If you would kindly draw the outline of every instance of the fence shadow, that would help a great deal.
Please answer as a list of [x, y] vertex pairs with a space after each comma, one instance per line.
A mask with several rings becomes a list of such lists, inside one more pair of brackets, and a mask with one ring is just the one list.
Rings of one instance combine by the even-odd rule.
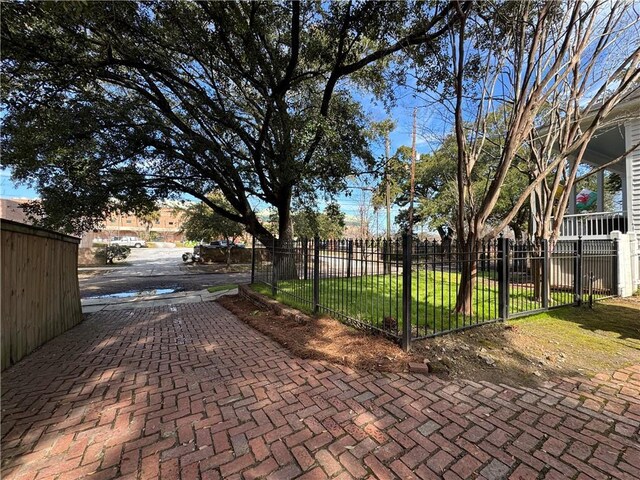
[[[554, 311], [553, 314], [556, 318], [566, 321], [579, 324], [581, 328], [594, 332], [600, 331], [618, 334], [620, 339], [640, 340], [640, 309], [616, 303], [625, 301], [619, 300], [615, 303], [609, 302], [605, 304], [595, 302], [592, 309], [585, 305], [578, 307], [574, 307], [585, 313], [577, 318], [575, 314], [569, 309], [559, 309]], [[640, 344], [634, 348], [640, 349]]]
[[400, 340], [407, 350], [412, 341], [546, 310], [550, 307], [574, 304], [586, 299], [597, 300], [614, 295], [617, 282], [617, 245], [615, 240], [559, 241], [551, 253], [547, 241], [518, 242], [502, 237], [456, 248], [437, 242], [413, 242], [406, 234], [401, 240], [348, 239], [326, 241], [302, 239], [273, 244], [270, 249], [265, 248], [260, 260], [253, 258], [251, 282], [268, 286], [271, 295], [297, 308], [326, 313], [364, 330], [387, 334]]

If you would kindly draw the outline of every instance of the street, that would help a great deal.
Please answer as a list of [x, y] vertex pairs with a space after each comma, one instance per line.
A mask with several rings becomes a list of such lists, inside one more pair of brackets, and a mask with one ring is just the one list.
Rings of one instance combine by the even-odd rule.
[[209, 265], [185, 264], [181, 258], [182, 253], [191, 250], [187, 248], [132, 248], [130, 256], [123, 262], [117, 262], [113, 265], [97, 267], [87, 267], [79, 269], [79, 278], [81, 297], [85, 298], [97, 296], [120, 294], [131, 292], [147, 292], [151, 294], [160, 293], [156, 290], [187, 291], [201, 290], [209, 286], [233, 283], [245, 283], [249, 281], [250, 275], [250, 265], [240, 265], [231, 273], [222, 272], [224, 266], [219, 264]]

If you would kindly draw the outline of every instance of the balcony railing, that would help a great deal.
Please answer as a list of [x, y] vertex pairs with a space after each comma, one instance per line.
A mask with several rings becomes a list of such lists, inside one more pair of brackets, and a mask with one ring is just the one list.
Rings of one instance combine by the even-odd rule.
[[612, 231], [620, 231], [627, 234], [627, 211], [620, 211], [618, 212], [603, 212], [568, 215], [564, 215], [563, 222], [560, 231], [559, 237], [565, 239], [576, 239], [579, 237], [597, 239], [607, 238]]

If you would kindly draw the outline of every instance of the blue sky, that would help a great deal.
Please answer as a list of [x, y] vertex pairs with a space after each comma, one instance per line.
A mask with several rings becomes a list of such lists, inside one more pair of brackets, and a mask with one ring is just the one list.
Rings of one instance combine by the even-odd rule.
[[[414, 105], [419, 103], [411, 94], [404, 94], [404, 89], [401, 89], [398, 102], [390, 113], [386, 112], [383, 106], [370, 98], [362, 100], [366, 113], [377, 122], [386, 118], [392, 118], [396, 125], [395, 130], [390, 134], [391, 155], [402, 145], [411, 145], [412, 118]], [[0, 198], [38, 198], [38, 192], [26, 185], [14, 183], [10, 177], [10, 170], [4, 167], [0, 171]], [[429, 134], [425, 132], [437, 127], [441, 128], [441, 124], [425, 107], [418, 109], [418, 128], [417, 149], [419, 153], [430, 152], [434, 144], [428, 141]], [[354, 217], [359, 217], [358, 207], [362, 200], [363, 190], [357, 187], [351, 189], [351, 195], [341, 194], [337, 200], [345, 214]], [[373, 214], [371, 227], [374, 232], [378, 223], [381, 231], [385, 229], [386, 219], [384, 212], [380, 212], [378, 222]], [[372, 145], [373, 152], [376, 157], [382, 157], [384, 153], [384, 143]], [[366, 190], [364, 194], [369, 200], [372, 193]], [[392, 222], [397, 212], [397, 208], [393, 208], [392, 215]], [[321, 201], [319, 207], [324, 208], [325, 203]], [[370, 187], [374, 185], [366, 185]]]
[[16, 197], [33, 199], [38, 197], [38, 193], [34, 190], [25, 185], [15, 184], [10, 177], [10, 170], [6, 168], [2, 168], [0, 171], [0, 197], [5, 198], [12, 198]]
[[[434, 108], [424, 106], [431, 102], [423, 98], [417, 98], [412, 88], [404, 87], [397, 87], [395, 94], [397, 99], [396, 105], [388, 112], [381, 103], [376, 101], [370, 97], [361, 96], [361, 93], [354, 93], [354, 97], [360, 101], [367, 115], [375, 121], [379, 121], [389, 118], [395, 123], [395, 129], [390, 135], [390, 152], [392, 156], [400, 146], [410, 146], [413, 126], [413, 110], [417, 106], [417, 134], [416, 149], [418, 154], [429, 153], [438, 146], [439, 140], [447, 127]], [[341, 195], [338, 199], [343, 211], [348, 215], [359, 217], [358, 209], [363, 194], [362, 189], [356, 184], [351, 190], [351, 196]], [[384, 209], [379, 212], [379, 220], [372, 212], [370, 228], [375, 233], [377, 224], [379, 224], [379, 231], [384, 231], [386, 227], [386, 217]], [[384, 157], [384, 142], [372, 145], [373, 154], [377, 157]], [[399, 209], [392, 206], [392, 223]], [[372, 192], [364, 191], [365, 197], [370, 198]], [[370, 187], [375, 185], [366, 185]], [[321, 209], [324, 203], [320, 205]]]

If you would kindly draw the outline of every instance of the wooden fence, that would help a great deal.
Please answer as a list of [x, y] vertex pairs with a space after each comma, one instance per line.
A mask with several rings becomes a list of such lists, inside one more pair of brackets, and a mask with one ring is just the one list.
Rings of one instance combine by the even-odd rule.
[[77, 270], [79, 239], [2, 219], [0, 220], [1, 256], [1, 364], [2, 370], [15, 363], [46, 342], [81, 322], [82, 316]]

